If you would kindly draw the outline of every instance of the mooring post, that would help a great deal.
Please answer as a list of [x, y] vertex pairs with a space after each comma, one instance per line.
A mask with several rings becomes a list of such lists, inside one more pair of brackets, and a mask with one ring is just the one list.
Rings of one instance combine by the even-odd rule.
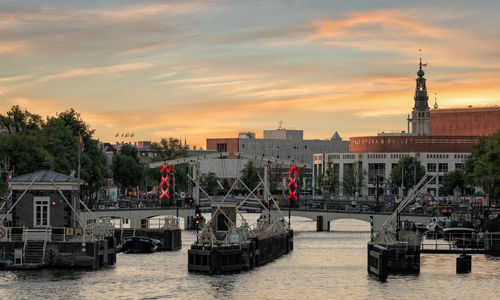
[[459, 274], [470, 273], [471, 271], [471, 256], [464, 253], [463, 252], [456, 260], [456, 273]]

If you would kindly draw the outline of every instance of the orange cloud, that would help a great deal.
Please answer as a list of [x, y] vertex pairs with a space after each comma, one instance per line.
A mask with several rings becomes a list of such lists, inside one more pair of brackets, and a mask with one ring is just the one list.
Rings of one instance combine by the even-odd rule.
[[127, 64], [123, 64], [115, 65], [100, 67], [80, 68], [71, 70], [56, 74], [43, 77], [40, 81], [44, 82], [49, 81], [56, 80], [67, 79], [75, 77], [84, 76], [110, 74], [114, 74], [131, 71], [140, 70], [152, 67], [154, 65], [151, 63], [131, 63]]
[[306, 39], [311, 42], [319, 41], [323, 44], [356, 48], [363, 50], [386, 52], [392, 52], [410, 57], [415, 57], [419, 48], [424, 49], [424, 59], [439, 62], [440, 67], [449, 66], [463, 66], [486, 67], [499, 66], [499, 64], [491, 61], [491, 56], [497, 56], [496, 49], [500, 48], [500, 42], [496, 40], [486, 40], [476, 33], [463, 30], [455, 30], [443, 28], [432, 24], [432, 19], [427, 16], [421, 16], [417, 19], [415, 14], [396, 10], [379, 10], [347, 14], [345, 18], [340, 19], [316, 21], [312, 23], [314, 31]]

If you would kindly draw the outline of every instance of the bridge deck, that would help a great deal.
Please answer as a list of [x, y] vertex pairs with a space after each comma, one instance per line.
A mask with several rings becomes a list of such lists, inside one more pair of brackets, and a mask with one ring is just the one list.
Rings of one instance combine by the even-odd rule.
[[484, 254], [486, 253], [485, 249], [461, 249], [455, 248], [457, 249], [424, 249], [420, 250], [421, 255], [422, 254], [426, 253], [431, 254]]

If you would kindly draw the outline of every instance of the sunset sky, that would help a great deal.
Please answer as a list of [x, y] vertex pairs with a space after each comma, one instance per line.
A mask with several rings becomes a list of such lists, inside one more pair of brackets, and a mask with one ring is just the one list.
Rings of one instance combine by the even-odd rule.
[[[162, 137], [187, 137], [188, 144], [205, 147], [205, 138], [236, 137], [239, 131], [255, 131], [260, 138], [263, 130], [277, 128], [281, 119], [285, 128], [304, 129], [304, 138], [328, 139], [337, 130], [343, 138], [360, 135], [372, 135], [382, 131], [406, 130], [406, 115], [411, 111], [420, 47], [424, 61], [431, 106], [436, 92], [440, 107], [474, 106], [500, 104], [500, 1], [297, 1], [85, 1], [0, 1], [0, 110], [3, 114], [15, 103], [44, 117], [74, 107], [96, 131], [96, 137], [106, 141], [158, 140]], [[133, 139], [114, 138], [117, 132], [136, 134]]]

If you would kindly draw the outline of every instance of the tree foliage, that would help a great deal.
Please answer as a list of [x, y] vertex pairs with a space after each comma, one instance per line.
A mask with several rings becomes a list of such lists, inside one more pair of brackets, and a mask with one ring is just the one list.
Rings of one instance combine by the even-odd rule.
[[464, 171], [460, 169], [456, 169], [458, 170], [451, 171], [444, 175], [442, 185], [442, 192], [446, 194], [447, 195], [453, 195], [454, 190], [457, 186], [458, 187], [462, 190], [465, 186], [465, 180]]
[[357, 163], [351, 167], [347, 168], [346, 172], [344, 173], [343, 182], [343, 191], [345, 195], [350, 196], [361, 195], [362, 188], [366, 185], [365, 178], [367, 174], [366, 170], [362, 169]]
[[186, 148], [182, 147], [179, 140], [175, 138], [169, 138], [161, 138], [160, 142], [156, 142], [152, 143], [150, 149], [158, 154], [157, 155], [154, 160], [157, 161], [164, 161], [189, 156]]
[[211, 172], [208, 173], [201, 176], [200, 177], [200, 183], [208, 194], [211, 195], [215, 195], [219, 187], [217, 182], [218, 178], [215, 173]]
[[395, 167], [391, 171], [390, 177], [392, 182], [395, 186], [400, 187], [403, 183], [403, 188], [405, 193], [412, 187], [421, 180], [421, 179], [426, 173], [425, 169], [417, 159], [413, 157], [405, 156], [400, 159]]
[[338, 193], [339, 185], [339, 176], [335, 175], [334, 168], [334, 164], [330, 162], [329, 162], [325, 174], [326, 172], [326, 180], [328, 181], [329, 185], [329, 191], [334, 194]]
[[500, 130], [496, 133], [489, 136], [481, 137], [475, 145], [471, 157], [465, 162], [465, 181], [472, 186], [481, 187], [488, 195], [490, 199], [490, 203], [494, 203], [498, 204], [500, 201]]
[[[78, 166], [79, 137], [80, 133], [85, 144], [85, 149], [81, 156], [81, 178], [88, 182], [84, 188], [89, 196], [93, 195], [105, 183], [106, 175], [106, 161], [97, 141], [91, 139], [94, 132], [74, 109], [70, 109], [55, 116], [48, 116], [45, 121], [40, 116], [19, 108], [19, 106], [13, 106], [10, 111], [0, 115], [0, 129], [5, 133], [0, 135], [0, 157], [2, 161], [2, 170], [14, 170], [14, 176], [25, 174], [41, 169], [45, 160], [49, 160], [51, 169], [57, 172], [69, 175], [72, 171], [76, 171]], [[0, 182], [0, 192], [5, 192], [5, 174], [2, 174]]]
[[[260, 179], [256, 169], [252, 161], [248, 161], [248, 162], [242, 170], [242, 174], [240, 178], [247, 187], [251, 190], [252, 190], [260, 183]], [[247, 192], [246, 188], [243, 186], [241, 186], [241, 189], [243, 189]]]
[[121, 187], [122, 191], [127, 189], [136, 187], [141, 183], [141, 179], [142, 173], [136, 161], [131, 157], [127, 155], [119, 154], [113, 158], [112, 164], [113, 180]]
[[120, 150], [120, 154], [129, 156], [129, 157], [133, 158], [136, 162], [137, 163], [139, 163], [139, 155], [138, 150], [130, 145], [125, 144], [125, 145], [122, 146]]

